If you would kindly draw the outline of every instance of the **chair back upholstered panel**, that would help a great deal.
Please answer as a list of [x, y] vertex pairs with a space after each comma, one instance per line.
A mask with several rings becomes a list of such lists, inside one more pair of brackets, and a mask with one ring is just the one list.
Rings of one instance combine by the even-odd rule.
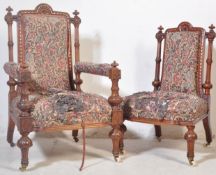
[[189, 93], [194, 94], [201, 95], [202, 91], [202, 74], [204, 54], [204, 50], [205, 30], [201, 28], [197, 28], [193, 27], [188, 23], [182, 23], [176, 28], [168, 29], [165, 33], [165, 38], [164, 53], [162, 73], [161, 90], [166, 91], [172, 91]]
[[53, 12], [51, 8], [46, 5], [45, 7], [41, 6], [37, 8], [33, 11], [20, 11], [18, 14], [18, 38], [19, 46], [18, 50], [19, 54], [19, 62], [25, 62], [31, 72], [32, 79], [31, 88], [32, 91], [45, 90], [45, 91], [50, 88], [70, 89], [70, 79], [69, 75], [71, 71], [72, 67], [71, 66], [72, 62], [71, 58], [70, 29], [70, 18], [67, 13], [57, 12]]

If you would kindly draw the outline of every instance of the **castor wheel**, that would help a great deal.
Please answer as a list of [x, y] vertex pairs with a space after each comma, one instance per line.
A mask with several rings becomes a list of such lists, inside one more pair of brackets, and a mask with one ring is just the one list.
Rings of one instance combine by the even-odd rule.
[[195, 166], [195, 162], [192, 158], [188, 158], [189, 164], [191, 166]]
[[74, 137], [74, 141], [77, 142], [80, 140], [76, 137]]
[[16, 144], [12, 142], [11, 144], [10, 142], [10, 146], [13, 147], [16, 145]]
[[123, 149], [121, 151], [120, 149], [120, 154], [123, 155], [127, 152]]
[[161, 140], [161, 137], [157, 137], [158, 142], [161, 142], [162, 138]]
[[119, 163], [120, 161], [121, 163], [121, 158], [119, 156], [115, 156], [114, 159], [115, 161]]
[[27, 165], [20, 165], [22, 166], [18, 169], [23, 172], [27, 170]]
[[209, 143], [204, 143], [203, 146], [205, 147], [207, 147], [211, 144]]

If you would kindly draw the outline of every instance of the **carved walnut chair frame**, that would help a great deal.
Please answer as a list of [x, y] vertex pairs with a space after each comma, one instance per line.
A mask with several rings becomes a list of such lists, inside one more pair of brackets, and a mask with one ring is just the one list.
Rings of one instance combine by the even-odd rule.
[[[198, 135], [194, 132], [195, 126], [199, 121], [203, 121], [207, 144], [206, 142], [205, 146], [209, 145], [212, 141], [212, 135], [209, 121], [210, 101], [210, 91], [212, 87], [211, 78], [212, 53], [213, 49], [213, 41], [216, 35], [214, 31], [215, 26], [211, 25], [209, 28], [209, 32], [204, 32], [204, 38], [208, 40], [208, 52], [206, 62], [206, 67], [205, 82], [203, 82], [204, 73], [203, 69], [204, 65], [202, 58], [204, 57], [204, 51], [198, 55], [197, 62], [196, 82], [197, 86], [196, 87], [197, 95], [203, 99], [207, 101], [208, 107], [206, 115], [200, 117], [195, 120], [191, 121], [171, 120], [162, 120], [147, 118], [143, 116], [139, 117], [130, 116], [129, 118], [124, 116], [125, 119], [130, 121], [143, 123], [154, 124], [155, 130], [155, 134], [159, 141], [161, 140], [161, 125], [173, 125], [186, 126], [188, 130], [185, 134], [184, 138], [187, 140], [187, 156], [190, 164], [193, 165], [194, 155], [194, 145]], [[163, 74], [163, 68], [162, 71], [162, 77], [160, 76], [161, 70], [160, 72], [161, 67], [160, 62], [161, 64], [162, 41], [166, 38], [167, 32], [193, 31], [204, 31], [204, 28], [194, 27], [188, 22], [183, 22], [176, 28], [167, 29], [165, 33], [163, 33], [163, 27], [161, 26], [157, 29], [160, 29], [156, 35], [157, 43], [157, 51], [155, 73], [155, 77], [152, 83], [155, 92], [160, 90], [162, 82]], [[198, 48], [204, 47], [206, 46], [201, 45], [201, 41]], [[128, 114], [128, 110], [124, 111], [124, 115]]]
[[[9, 80], [7, 83], [9, 87], [9, 92], [8, 96], [9, 100], [9, 116], [7, 139], [11, 146], [14, 146], [13, 139], [14, 128], [15, 124], [22, 137], [18, 140], [17, 144], [21, 151], [22, 158], [21, 161], [21, 170], [25, 170], [29, 163], [28, 156], [29, 149], [32, 145], [32, 141], [28, 136], [30, 132], [37, 131], [39, 130], [33, 127], [33, 123], [34, 119], [31, 117], [32, 105], [29, 100], [29, 83], [31, 80], [31, 73], [28, 69], [28, 67], [25, 62], [25, 58], [24, 54], [25, 50], [24, 46], [22, 45], [23, 39], [21, 35], [22, 26], [21, 23], [23, 14], [40, 14], [59, 15], [64, 16], [67, 20], [68, 26], [68, 34], [69, 38], [68, 45], [68, 64], [70, 84], [72, 91], [81, 91], [81, 87], [82, 81], [80, 77], [80, 72], [90, 73], [100, 75], [99, 73], [95, 72], [87, 71], [83, 70], [75, 70], [75, 80], [73, 80], [73, 67], [72, 63], [71, 42], [70, 25], [73, 24], [74, 28], [75, 65], [80, 63], [80, 54], [79, 31], [79, 27], [81, 20], [77, 11], [73, 12], [74, 16], [75, 17], [71, 18], [68, 13], [53, 11], [49, 5], [45, 4], [40, 4], [33, 10], [25, 10], [19, 11], [17, 15], [12, 15], [12, 8], [8, 7], [7, 12], [5, 19], [8, 25], [8, 36], [9, 58], [9, 63], [6, 63], [5, 70], [14, 64], [13, 47], [13, 32], [12, 25], [14, 21], [18, 23], [18, 69], [12, 69], [11, 68], [12, 72], [8, 71], [5, 72], [9, 75]], [[119, 147], [120, 139], [122, 144], [122, 132], [121, 125], [123, 121], [123, 115], [122, 110], [120, 106], [122, 99], [119, 95], [118, 81], [121, 77], [120, 69], [117, 68], [118, 64], [115, 62], [110, 65], [107, 73], [101, 75], [109, 77], [112, 83], [111, 92], [111, 96], [107, 99], [112, 108], [112, 112], [111, 115], [112, 119], [111, 123], [85, 124], [85, 128], [95, 128], [108, 126], [112, 126], [112, 129], [109, 135], [112, 139], [113, 143], [113, 153], [115, 160], [118, 160], [120, 151]], [[77, 124], [75, 125], [66, 125], [47, 128], [43, 128], [42, 131], [50, 131], [69, 130], [73, 130], [72, 134], [76, 143], [78, 140], [77, 135], [79, 129], [83, 128], [82, 124]], [[13, 116], [11, 112], [11, 103], [19, 94], [21, 98], [19, 102], [18, 107], [21, 112], [18, 116]]]

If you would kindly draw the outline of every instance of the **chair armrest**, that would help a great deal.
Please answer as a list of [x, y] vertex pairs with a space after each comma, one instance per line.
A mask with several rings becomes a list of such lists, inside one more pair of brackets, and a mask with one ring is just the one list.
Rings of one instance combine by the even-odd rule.
[[5, 62], [3, 69], [4, 67], [4, 70], [10, 77], [14, 79], [18, 79], [19, 64], [12, 62], [7, 62], [6, 64]]
[[81, 72], [93, 74], [98, 75], [105, 76], [109, 77], [109, 72], [112, 67], [110, 64], [97, 64], [86, 62], [79, 62], [75, 64], [74, 68], [76, 73], [81, 73]]
[[25, 65], [23, 65], [23, 67], [19, 64], [12, 62], [8, 62], [4, 64], [4, 69], [5, 71], [11, 78], [19, 80], [17, 81], [21, 83], [24, 82], [30, 82], [31, 80], [31, 72], [29, 71], [27, 66]]

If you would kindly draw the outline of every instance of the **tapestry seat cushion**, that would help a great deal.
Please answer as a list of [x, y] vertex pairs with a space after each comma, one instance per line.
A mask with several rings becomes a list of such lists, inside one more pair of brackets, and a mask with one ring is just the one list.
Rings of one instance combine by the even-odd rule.
[[131, 117], [144, 118], [161, 120], [176, 121], [193, 121], [207, 114], [207, 102], [203, 99], [195, 95], [178, 92], [157, 91], [155, 92], [141, 92], [125, 97], [124, 102], [123, 108], [124, 112], [124, 117], [129, 120]]
[[[80, 124], [82, 121], [86, 123], [104, 123], [111, 122], [111, 107], [108, 102], [108, 100], [103, 97], [98, 95], [81, 92], [56, 89], [50, 89], [47, 93], [39, 94], [29, 97], [30, 101], [35, 105], [30, 115], [34, 118], [33, 124], [35, 128], [43, 128], [56, 126], [63, 125], [67, 125]], [[20, 112], [16, 106], [20, 99], [20, 97], [18, 97], [12, 101], [12, 108], [10, 109], [15, 109], [15, 111], [10, 111], [15, 113]]]

